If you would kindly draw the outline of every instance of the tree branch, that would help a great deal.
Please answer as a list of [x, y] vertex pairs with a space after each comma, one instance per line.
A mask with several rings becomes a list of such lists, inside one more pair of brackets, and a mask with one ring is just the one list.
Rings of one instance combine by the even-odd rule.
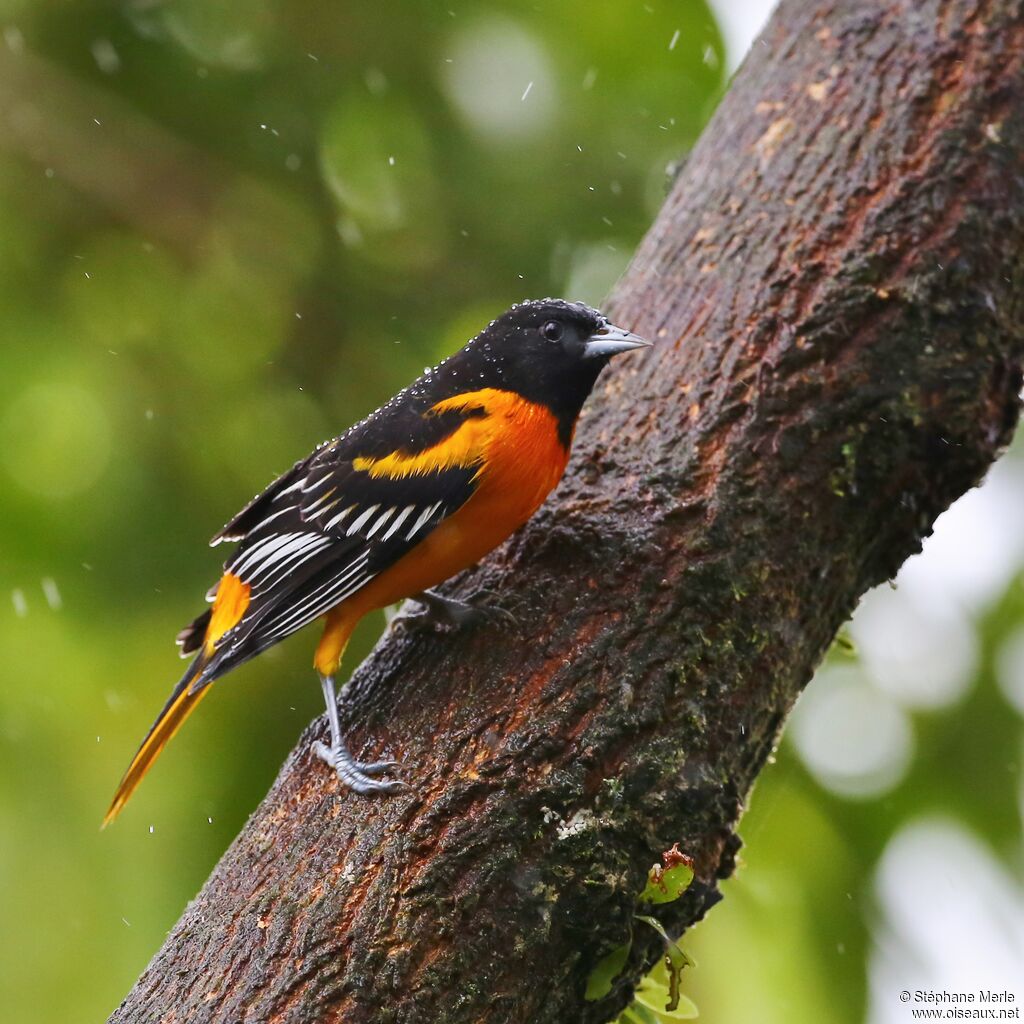
[[[518, 631], [491, 625], [456, 637], [388, 634], [356, 673], [342, 711], [347, 734], [362, 757], [399, 756], [415, 791], [389, 800], [367, 800], [344, 793], [307, 751], [324, 722], [309, 727], [270, 792], [112, 1020], [329, 1022], [606, 1022], [630, 997], [625, 985], [596, 1005], [582, 999], [593, 964], [627, 936], [647, 869], [673, 842], [696, 860], [697, 881], [682, 900], [659, 909], [669, 929], [691, 925], [717, 898], [716, 881], [732, 872], [741, 807], [796, 697], [864, 589], [893, 575], [947, 505], [976, 482], [1012, 435], [1024, 350], [1024, 17], [1020, 0], [784, 0], [679, 177], [613, 300], [613, 318], [656, 340], [655, 350], [614, 367], [587, 410], [567, 480], [528, 528], [451, 589], [463, 595], [487, 587], [519, 618]], [[626, 977], [634, 980], [657, 951], [638, 933]]]

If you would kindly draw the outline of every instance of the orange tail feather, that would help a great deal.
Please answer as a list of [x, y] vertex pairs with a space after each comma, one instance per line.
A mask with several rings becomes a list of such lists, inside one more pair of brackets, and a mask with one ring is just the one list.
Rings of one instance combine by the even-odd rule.
[[152, 727], [122, 778], [101, 826], [103, 829], [116, 818], [156, 759], [209, 689], [208, 685], [192, 691], [190, 685], [195, 676], [190, 672]]

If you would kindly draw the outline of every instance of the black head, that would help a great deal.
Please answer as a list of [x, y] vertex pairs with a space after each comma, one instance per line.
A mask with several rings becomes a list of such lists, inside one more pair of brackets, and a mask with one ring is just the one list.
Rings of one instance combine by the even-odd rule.
[[649, 345], [646, 341], [612, 324], [599, 312], [583, 304], [553, 298], [518, 303], [493, 322], [466, 346], [465, 353], [479, 365], [482, 385], [513, 390], [532, 401], [544, 404], [557, 415], [566, 443], [571, 435], [572, 427], [601, 370], [614, 354]]

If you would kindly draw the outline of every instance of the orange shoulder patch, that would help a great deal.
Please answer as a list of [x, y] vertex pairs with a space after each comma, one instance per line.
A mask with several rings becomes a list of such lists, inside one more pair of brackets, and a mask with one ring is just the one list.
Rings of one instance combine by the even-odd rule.
[[487, 416], [469, 418], [440, 443], [413, 454], [397, 450], [379, 458], [359, 457], [353, 459], [353, 468], [373, 476], [394, 479], [443, 471], [452, 468], [468, 468], [483, 461], [486, 447], [494, 428], [488, 421], [493, 414], [518, 397], [502, 391], [488, 388], [456, 395], [436, 403], [428, 412], [435, 413], [468, 408], [483, 408]]

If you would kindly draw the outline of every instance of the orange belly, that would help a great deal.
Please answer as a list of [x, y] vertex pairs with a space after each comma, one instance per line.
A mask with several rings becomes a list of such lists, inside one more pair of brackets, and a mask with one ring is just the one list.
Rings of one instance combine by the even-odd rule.
[[488, 401], [488, 419], [492, 426], [484, 442], [484, 465], [475, 494], [408, 553], [327, 614], [325, 632], [316, 653], [315, 664], [321, 674], [334, 674], [353, 628], [365, 614], [404, 599], [440, 583], [482, 559], [531, 517], [561, 478], [568, 459], [568, 450], [559, 442], [555, 417], [544, 407], [507, 392], [497, 392], [499, 398]]

